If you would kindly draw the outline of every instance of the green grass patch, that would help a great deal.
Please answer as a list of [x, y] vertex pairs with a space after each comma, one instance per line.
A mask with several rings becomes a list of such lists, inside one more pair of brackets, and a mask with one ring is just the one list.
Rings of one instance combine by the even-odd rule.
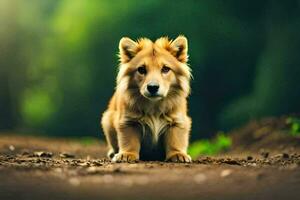
[[215, 138], [211, 140], [205, 139], [193, 142], [194, 143], [190, 144], [188, 151], [192, 158], [194, 159], [201, 155], [214, 155], [231, 147], [232, 143], [232, 141], [230, 137], [224, 134], [224, 132], [219, 132]]
[[290, 117], [286, 119], [286, 123], [290, 126], [290, 132], [289, 130], [290, 135], [296, 136], [300, 135], [300, 118], [294, 117]]
[[99, 139], [94, 137], [79, 137], [81, 138], [76, 138], [75, 141], [77, 141], [81, 144], [85, 146], [89, 146], [97, 144], [99, 141]]

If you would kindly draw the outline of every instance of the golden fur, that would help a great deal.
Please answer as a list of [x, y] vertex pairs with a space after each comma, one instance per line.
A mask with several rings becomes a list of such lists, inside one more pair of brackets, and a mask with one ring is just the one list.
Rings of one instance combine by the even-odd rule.
[[[191, 71], [187, 64], [188, 59], [187, 50], [187, 39], [183, 36], [179, 36], [173, 41], [165, 37], [160, 38], [153, 42], [146, 38], [140, 39], [136, 42], [128, 38], [121, 38], [119, 45], [119, 51], [120, 63], [115, 92], [110, 101], [108, 108], [104, 113], [101, 121], [108, 145], [109, 149], [108, 156], [115, 162], [153, 159], [158, 160], [163, 159], [176, 162], [191, 162], [191, 158], [187, 153], [188, 142], [191, 125], [191, 120], [187, 114], [187, 98], [190, 92], [190, 85]], [[149, 93], [149, 84], [159, 85], [159, 87], [155, 95]]]

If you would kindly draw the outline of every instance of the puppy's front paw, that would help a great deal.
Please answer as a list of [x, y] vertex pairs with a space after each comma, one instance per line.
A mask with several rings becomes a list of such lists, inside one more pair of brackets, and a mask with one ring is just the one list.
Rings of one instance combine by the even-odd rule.
[[166, 161], [175, 162], [188, 163], [192, 162], [192, 161], [191, 157], [187, 154], [183, 153], [176, 153], [172, 155], [167, 158]]
[[116, 153], [113, 149], [109, 149], [107, 153], [107, 157], [110, 159], [112, 159]]
[[138, 154], [126, 152], [122, 152], [115, 154], [113, 158], [112, 157], [112, 162], [133, 162], [138, 160], [139, 159]]

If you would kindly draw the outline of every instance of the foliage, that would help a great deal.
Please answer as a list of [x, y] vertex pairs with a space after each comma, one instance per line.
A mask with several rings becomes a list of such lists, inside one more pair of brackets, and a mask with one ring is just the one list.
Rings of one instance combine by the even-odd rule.
[[152, 39], [166, 35], [173, 38], [183, 33], [189, 40], [190, 65], [193, 71], [192, 92], [189, 102], [190, 114], [193, 120], [192, 140], [210, 136], [217, 130], [227, 130], [250, 119], [265, 116], [300, 112], [300, 88], [298, 83], [300, 71], [300, 58], [298, 54], [300, 47], [300, 16], [299, 0], [277, 1], [232, 1], [206, 0], [202, 1], [120, 0], [111, 1], [107, 0], [1, 0], [0, 5], [0, 49], [4, 49], [0, 54], [0, 129], [30, 130], [32, 132], [42, 132], [50, 135], [75, 136], [98, 136], [101, 113], [106, 109], [107, 103], [114, 90], [117, 67], [117, 59], [118, 43], [121, 37], [126, 36], [136, 39], [140, 37], [148, 37]]
[[223, 132], [219, 132], [213, 140], [204, 139], [193, 142], [190, 146], [188, 151], [192, 158], [196, 158], [200, 155], [214, 155], [231, 147], [232, 142], [230, 137], [225, 135]]
[[288, 118], [287, 118], [286, 122], [289, 126], [290, 124], [290, 134], [294, 136], [299, 135], [300, 135], [300, 118], [294, 117], [290, 117]]

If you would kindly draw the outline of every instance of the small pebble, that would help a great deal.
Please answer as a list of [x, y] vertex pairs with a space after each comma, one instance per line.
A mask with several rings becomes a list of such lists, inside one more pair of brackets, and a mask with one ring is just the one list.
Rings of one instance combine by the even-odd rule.
[[98, 170], [98, 168], [96, 167], [88, 167], [86, 170], [88, 173], [93, 174], [97, 172]]
[[229, 176], [232, 172], [232, 170], [228, 169], [224, 170], [223, 170], [220, 175], [221, 177], [225, 177]]
[[53, 155], [53, 153], [51, 152], [37, 151], [38, 152], [34, 152], [34, 156], [41, 157], [52, 157]]
[[249, 163], [249, 167], [250, 166], [256, 167], [258, 165], [255, 163]]
[[63, 152], [65, 153], [61, 153], [58, 155], [62, 158], [75, 158], [75, 155], [69, 153]]
[[12, 145], [9, 145], [9, 149], [10, 151], [14, 151], [15, 149], [16, 148]]

